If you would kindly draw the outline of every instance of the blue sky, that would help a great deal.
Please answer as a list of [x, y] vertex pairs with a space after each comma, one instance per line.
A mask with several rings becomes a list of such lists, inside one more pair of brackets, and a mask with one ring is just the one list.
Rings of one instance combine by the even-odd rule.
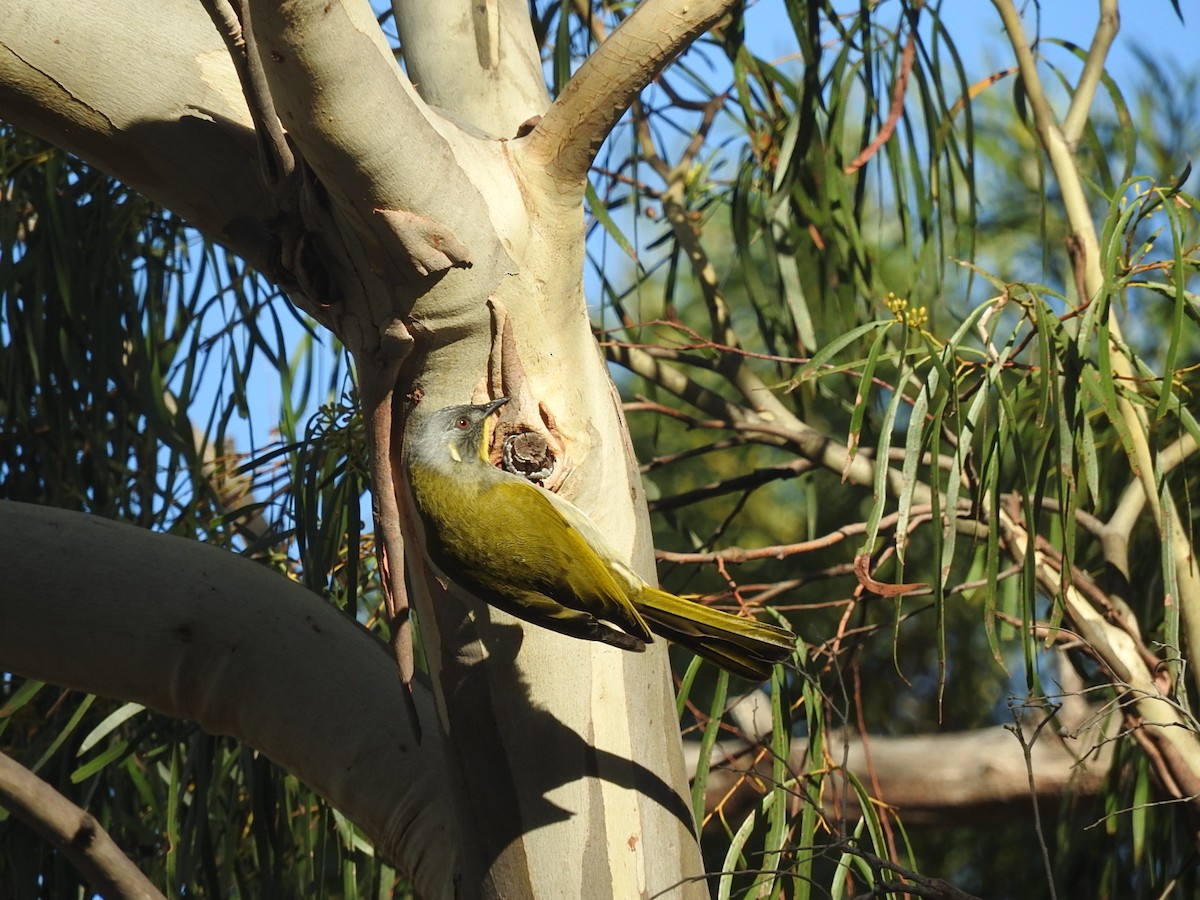
[[[1200, 9], [1193, 0], [1179, 0], [1186, 20], [1181, 24], [1169, 0], [1124, 0], [1120, 31], [1110, 55], [1110, 69], [1117, 78], [1130, 70], [1134, 60], [1133, 46], [1153, 47], [1156, 54], [1177, 61], [1189, 69], [1200, 64]], [[940, 4], [940, 13], [948, 30], [958, 44], [970, 76], [976, 80], [1001, 67], [1011, 65], [1012, 54], [1003, 33], [998, 14], [989, 0], [946, 0]], [[1095, 29], [1099, 14], [1099, 0], [1042, 0], [1040, 7], [1031, 0], [1017, 0], [1030, 28], [1039, 18], [1042, 37], [1068, 40], [1086, 46]], [[785, 40], [788, 32], [782, 0], [760, 0], [752, 6], [753, 23], [748, 32], [748, 40], [763, 53], [778, 57], [790, 55], [796, 47]], [[895, 15], [897, 3], [880, 4], [881, 15]]]
[[[1186, 19], [1181, 24], [1169, 0], [1127, 0], [1121, 4], [1122, 14], [1120, 31], [1110, 54], [1110, 69], [1116, 77], [1128, 71], [1133, 61], [1131, 48], [1137, 45], [1155, 48], [1156, 54], [1173, 59], [1190, 68], [1200, 64], [1200, 10], [1192, 0], [1179, 0]], [[983, 0], [951, 0], [943, 4], [942, 14], [953, 34], [962, 36], [964, 49], [977, 46], [981, 65], [1011, 59], [994, 6]], [[1040, 5], [1041, 32], [1044, 37], [1064, 39], [1086, 45], [1096, 26], [1100, 9], [1097, 0], [1044, 0]], [[1029, 24], [1035, 21], [1035, 5], [1028, 1], [1025, 5], [1025, 19]]]

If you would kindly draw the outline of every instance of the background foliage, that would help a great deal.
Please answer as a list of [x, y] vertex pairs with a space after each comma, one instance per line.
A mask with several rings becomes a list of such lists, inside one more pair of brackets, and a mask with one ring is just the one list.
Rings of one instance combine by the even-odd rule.
[[[757, 750], [763, 779], [750, 798], [705, 804], [706, 764], [698, 768], [694, 800], [715, 893], [852, 896], [899, 881], [901, 866], [988, 896], [1139, 896], [1194, 889], [1195, 832], [1180, 806], [1163, 803], [1152, 771], [1132, 735], [1121, 736], [1104, 790], [1028, 817], [912, 829], [838, 765], [843, 730], [912, 736], [998, 724], [1036, 725], [1063, 703], [1064, 684], [1086, 692], [1091, 717], [1113, 712], [1111, 678], [1092, 656], [1060, 639], [1065, 609], [999, 523], [1003, 509], [1130, 608], [1148, 647], [1184, 673], [1171, 548], [1147, 515], [1127, 535], [1130, 571], [1114, 572], [1099, 538], [1133, 482], [1125, 399], [1145, 412], [1153, 447], [1180, 449], [1179, 465], [1158, 460], [1154, 482], [1178, 503], [1191, 539], [1197, 492], [1192, 391], [1197, 382], [1196, 217], [1186, 158], [1195, 151], [1199, 73], [1171, 70], [1147, 50], [1132, 84], [1104, 79], [1076, 157], [1101, 239], [1104, 297], [1082, 303], [1066, 243], [1074, 230], [1035, 133], [1025, 89], [1012, 68], [972, 82], [936, 5], [787, 3], [780, 19], [799, 51], [793, 60], [759, 57], [740, 9], [664, 74], [611, 137], [593, 176], [589, 283], [600, 341], [614, 366], [651, 496], [665, 584], [727, 607], [769, 608], [806, 638], [805, 665], [770, 684], [774, 727]], [[6, 129], [0, 135], [0, 497], [74, 508], [220, 544], [304, 582], [371, 627], [379, 627], [371, 537], [363, 528], [364, 464], [352, 381], [341, 353], [244, 264], [85, 164]], [[212, 896], [386, 896], [406, 890], [339, 815], [249, 749], [133, 707], [8, 677], [0, 680], [0, 746], [90, 810], [152, 878], [172, 891]], [[625, 12], [622, 5], [534, 4], [535, 27], [554, 89]], [[67, 896], [79, 877], [24, 829], [0, 818], [0, 895]], [[721, 715], [743, 688], [679, 655], [680, 710], [686, 736], [703, 750], [743, 725]], [[1047, 40], [1054, 102], [1069, 103], [1086, 49]], [[1116, 319], [1137, 379], [1114, 377], [1109, 339]], [[878, 581], [912, 588], [882, 595], [853, 574], [858, 554]], [[830, 800], [833, 786], [866, 810], [861, 820]], [[1173, 698], [1188, 710], [1195, 690], [1183, 676]], [[260, 394], [278, 382], [278, 409]]]

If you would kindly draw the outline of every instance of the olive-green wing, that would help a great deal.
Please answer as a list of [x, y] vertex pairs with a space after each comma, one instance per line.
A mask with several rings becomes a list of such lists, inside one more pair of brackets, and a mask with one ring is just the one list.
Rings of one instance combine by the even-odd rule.
[[[569, 610], [611, 622], [642, 641], [653, 641], [650, 629], [629, 598], [629, 591], [618, 582], [608, 565], [540, 488], [515, 480], [505, 481], [482, 490], [480, 514], [489, 520], [489, 547], [476, 549], [467, 565], [471, 582], [491, 586], [503, 602], [484, 596], [501, 606], [513, 605], [528, 608], [527, 618], [544, 617], [570, 619]], [[554, 611], [554, 603], [566, 609]]]

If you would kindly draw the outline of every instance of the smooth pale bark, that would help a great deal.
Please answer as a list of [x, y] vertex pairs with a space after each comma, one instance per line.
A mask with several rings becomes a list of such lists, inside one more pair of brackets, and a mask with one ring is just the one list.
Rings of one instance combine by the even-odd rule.
[[[521, 384], [491, 384], [491, 392], [526, 390], [565, 447], [563, 493], [584, 509], [645, 575], [654, 576], [644, 499], [617, 398], [591, 334], [581, 283], [585, 236], [579, 191], [565, 193], [521, 140], [496, 140], [485, 123], [459, 124], [429, 107], [395, 64], [362, 0], [251, 2], [251, 17], [275, 107], [305, 168], [301, 220], [278, 228], [270, 195], [244, 239], [232, 239], [229, 221], [245, 215], [246, 196], [263, 199], [256, 152], [217, 33], [191, 0], [107, 6], [25, 0], [0, 18], [0, 114], [91, 159], [194, 221], [291, 284], [294, 296], [349, 345], [365, 379], [404, 360], [400, 394], [418, 385], [431, 405], [458, 403], [484, 392], [489, 372], [498, 371], [490, 301], [506, 310], [520, 362]], [[463, 848], [449, 873], [464, 895], [555, 896], [655, 894], [700, 873], [667, 661], [662, 642], [638, 656], [529, 627], [435, 582], [410, 538], [408, 547], [443, 739], [409, 752], [443, 752], [441, 778], [424, 773], [424, 784], [450, 785], [455, 799], [450, 830]], [[151, 685], [131, 676], [101, 690], [249, 733], [283, 766], [300, 766], [292, 745], [311, 741], [287, 709], [256, 723], [223, 721], [234, 682], [223, 667], [198, 685], [176, 683], [197, 664], [172, 617], [156, 631], [166, 678]], [[376, 741], [372, 715], [398, 728], [404, 706], [362, 686], [340, 696], [366, 733], [352, 734], [350, 720], [311, 716], [311, 701], [291, 695], [287, 702], [329, 734]], [[395, 811], [371, 832], [386, 854], [424, 883], [430, 843], [446, 844], [446, 823], [403, 829], [404, 847], [389, 844], [393, 823], [415, 818]], [[43, 644], [40, 660], [20, 660], [49, 681], [80, 685], [113, 663], [101, 642], [75, 659], [59, 645]], [[416, 219], [465, 246], [471, 265], [420, 274], [410, 264], [425, 248], [397, 223]], [[142, 613], [150, 555], [127, 557], [128, 581], [107, 594], [130, 601], [91, 624], [116, 632]], [[544, 89], [539, 72], [525, 63], [510, 73], [514, 118]], [[436, 39], [438, 19], [404, 26], [410, 47]], [[304, 254], [288, 240], [303, 240], [322, 278], [287, 267]], [[342, 786], [306, 769], [305, 781], [333, 798]], [[377, 760], [380, 797], [407, 804], [383, 788], [398, 774]], [[242, 167], [219, 143], [231, 133], [244, 142]], [[309, 661], [327, 650], [289, 645], [281, 656]], [[442, 5], [446, 22], [469, 18], [469, 2]], [[364, 666], [390, 665], [363, 637]], [[575, 147], [598, 146], [604, 134], [574, 131]], [[77, 554], [74, 539], [50, 541], [50, 554]], [[44, 45], [69, 32], [72, 52], [47, 51]], [[276, 634], [272, 612], [246, 629]], [[630, 73], [613, 69], [623, 85], [614, 102], [627, 102]], [[531, 32], [500, 23], [505, 43]], [[247, 568], [249, 594], [270, 590]], [[215, 658], [250, 666], [227, 646]], [[143, 159], [161, 148], [169, 161], [161, 166]], [[107, 524], [98, 523], [90, 534], [104, 547]], [[691, 881], [678, 892], [705, 895], [703, 884]], [[602, 90], [603, 78], [590, 76], [589, 97]], [[499, 4], [499, 14], [525, 13], [517, 4]], [[192, 136], [193, 163], [180, 151]], [[505, 104], [498, 80], [490, 97]], [[5, 652], [0, 667], [18, 669]], [[189, 665], [170, 668], [180, 652]], [[134, 60], [150, 53], [157, 66]], [[408, 498], [395, 484], [402, 511]]]
[[271, 206], [257, 167], [257, 152], [252, 125], [236, 74], [219, 36], [200, 3], [190, 0], [10, 0], [0, 16], [0, 118], [85, 158], [168, 208], [264, 270], [269, 264], [272, 237], [266, 220]]
[[545, 113], [550, 101], [524, 0], [496, 0], [485, 4], [392, 2], [408, 74], [427, 103], [452, 113], [495, 137], [514, 138], [522, 124]]
[[[232, 735], [252, 746], [323, 795], [364, 829], [383, 855], [412, 875], [424, 897], [451, 896], [459, 831], [453, 824], [442, 755], [437, 738], [416, 744], [403, 711], [395, 665], [381, 642], [340, 611], [281, 574], [222, 550], [87, 515], [17, 503], [0, 503], [0, 568], [6, 575], [0, 598], [0, 669], [63, 686], [136, 702], [168, 715], [194, 720], [211, 733]], [[437, 716], [427, 690], [417, 696], [423, 720], [433, 722]]]
[[[1110, 716], [1069, 736], [1047, 727], [1036, 736], [1027, 731], [1026, 740], [1031, 744], [1029, 762], [1016, 735], [1008, 727], [998, 726], [963, 732], [905, 736], [872, 736], [866, 743], [857, 734], [831, 734], [828, 746], [832, 761], [860, 782], [877, 799], [895, 811], [906, 827], [976, 824], [985, 821], [1027, 821], [1034, 795], [1045, 811], [1050, 804], [1097, 795], [1110, 773], [1119, 718]], [[773, 763], [769, 757], [737, 746], [714, 751], [706, 789], [706, 808], [720, 808], [731, 821], [739, 821], [762, 800], [761, 784], [770, 784]], [[836, 820], [856, 821], [860, 815], [857, 795], [836, 771], [825, 780], [821, 808]], [[788, 761], [790, 771], [805, 771], [807, 747], [797, 746]], [[691, 765], [697, 754], [687, 754]], [[1031, 792], [1030, 767], [1034, 777]], [[712, 821], [708, 827], [723, 827]]]
[[[491, 300], [506, 309], [525, 376], [522, 384], [491, 384], [492, 394], [526, 389], [545, 410], [566, 446], [564, 493], [588, 511], [644, 571], [652, 571], [643, 497], [615, 395], [593, 339], [581, 288], [584, 231], [579, 198], [564, 199], [553, 182], [521, 165], [521, 141], [503, 141], [443, 119], [412, 92], [379, 43], [362, 37], [372, 27], [358, 5], [302, 1], [254, 4], [254, 19], [272, 87], [293, 139], [330, 190], [342, 241], [361, 240], [367, 264], [353, 271], [337, 319], [362, 368], [386, 348], [371, 342], [397, 321], [414, 337], [403, 380], [424, 389], [424, 404], [460, 403], [482, 392], [495, 361]], [[521, 623], [455, 592], [447, 593], [428, 573], [409, 539], [416, 604], [431, 652], [428, 660], [447, 741], [447, 763], [468, 845], [480, 851], [463, 859], [462, 882], [485, 893], [554, 896], [597, 892], [622, 896], [662, 890], [701, 870], [685, 795], [686, 787], [666, 658], [661, 646], [641, 657], [578, 642]], [[472, 266], [405, 281], [381, 276], [369, 262], [377, 250], [389, 257], [398, 252], [370, 210], [397, 207], [444, 225], [470, 249]], [[425, 119], [436, 135], [416, 124], [421, 140], [405, 139], [389, 154], [384, 115], [360, 86], [365, 82], [389, 98], [399, 120]], [[336, 53], [339, 42], [356, 52]]]

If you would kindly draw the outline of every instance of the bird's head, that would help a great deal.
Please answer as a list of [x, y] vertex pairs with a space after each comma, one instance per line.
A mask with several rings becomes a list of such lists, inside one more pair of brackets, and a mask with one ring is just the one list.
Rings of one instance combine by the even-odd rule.
[[408, 428], [405, 441], [406, 453], [410, 460], [429, 465], [450, 465], [464, 463], [486, 462], [492, 414], [508, 401], [509, 397], [503, 397], [485, 404], [448, 406], [431, 412], [424, 412], [418, 407]]

